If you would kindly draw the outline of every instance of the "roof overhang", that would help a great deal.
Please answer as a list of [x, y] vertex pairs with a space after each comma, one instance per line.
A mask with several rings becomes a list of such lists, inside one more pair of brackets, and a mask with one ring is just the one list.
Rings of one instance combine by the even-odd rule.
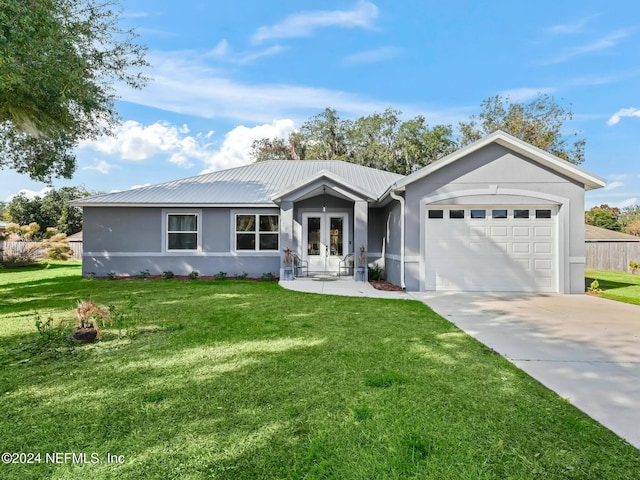
[[366, 200], [372, 202], [377, 199], [373, 194], [356, 187], [340, 176], [326, 170], [322, 170], [313, 176], [309, 177], [298, 183], [273, 194], [271, 198], [275, 203], [279, 203], [284, 200], [298, 201], [315, 196], [326, 190], [319, 190], [327, 186], [332, 192], [327, 192], [328, 194], [354, 201], [359, 200]]
[[421, 169], [398, 181], [390, 190], [403, 190], [406, 186], [427, 176], [493, 143], [498, 144], [522, 155], [528, 159], [584, 185], [586, 191], [604, 187], [607, 183], [604, 179], [585, 170], [571, 163], [523, 141], [502, 131], [499, 130]]

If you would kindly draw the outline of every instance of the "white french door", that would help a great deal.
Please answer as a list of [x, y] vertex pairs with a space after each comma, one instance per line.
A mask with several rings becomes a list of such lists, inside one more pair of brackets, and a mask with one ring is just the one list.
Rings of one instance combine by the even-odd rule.
[[303, 233], [302, 256], [308, 263], [309, 271], [338, 273], [340, 260], [347, 254], [349, 242], [348, 235], [348, 213], [337, 213], [324, 212], [320, 213], [303, 213]]

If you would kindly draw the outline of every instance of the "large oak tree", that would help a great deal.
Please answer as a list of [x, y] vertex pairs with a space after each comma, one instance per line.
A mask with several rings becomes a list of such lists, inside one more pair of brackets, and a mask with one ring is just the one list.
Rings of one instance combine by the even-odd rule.
[[146, 48], [136, 43], [136, 33], [119, 27], [121, 10], [117, 2], [96, 0], [3, 0], [0, 4], [0, 168], [13, 168], [35, 180], [51, 181], [52, 176], [70, 178], [75, 170], [76, 162], [73, 150], [79, 141], [111, 133], [118, 120], [114, 105], [117, 98], [115, 86], [118, 83], [141, 89], [146, 80], [140, 69], [147, 65], [144, 56]]

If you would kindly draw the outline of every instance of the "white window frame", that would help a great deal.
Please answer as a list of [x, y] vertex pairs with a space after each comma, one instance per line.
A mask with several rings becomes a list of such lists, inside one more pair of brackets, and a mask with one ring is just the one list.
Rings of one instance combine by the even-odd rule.
[[[239, 211], [232, 211], [231, 220], [232, 225], [231, 232], [232, 237], [231, 242], [232, 251], [241, 254], [271, 254], [275, 253], [279, 254], [281, 241], [280, 234], [280, 227], [281, 217], [280, 213], [276, 212]], [[259, 216], [276, 216], [278, 220], [278, 230], [274, 232], [261, 232], [264, 234], [277, 235], [277, 241], [278, 245], [276, 249], [260, 249], [260, 229]], [[238, 215], [255, 216], [255, 231], [251, 232], [243, 231], [237, 231], [237, 219]], [[253, 233], [255, 236], [255, 249], [237, 249], [237, 234], [250, 234]]]
[[[197, 253], [202, 251], [202, 211], [199, 209], [195, 210], [187, 210], [183, 211], [179, 210], [163, 210], [163, 251], [171, 253], [180, 253], [182, 254]], [[169, 235], [172, 233], [196, 233], [197, 245], [195, 249], [169, 249]], [[170, 232], [169, 229], [169, 216], [195, 216], [196, 218], [197, 228], [195, 232], [180, 231]]]

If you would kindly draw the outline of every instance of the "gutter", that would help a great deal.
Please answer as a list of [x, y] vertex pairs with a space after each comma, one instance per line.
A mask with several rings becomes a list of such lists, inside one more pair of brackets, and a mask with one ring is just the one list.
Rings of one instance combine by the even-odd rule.
[[389, 194], [393, 199], [400, 202], [401, 214], [401, 221], [400, 242], [401, 246], [400, 253], [400, 268], [401, 286], [403, 290], [406, 290], [405, 277], [405, 199], [401, 196], [397, 195], [393, 189], [389, 189]]

